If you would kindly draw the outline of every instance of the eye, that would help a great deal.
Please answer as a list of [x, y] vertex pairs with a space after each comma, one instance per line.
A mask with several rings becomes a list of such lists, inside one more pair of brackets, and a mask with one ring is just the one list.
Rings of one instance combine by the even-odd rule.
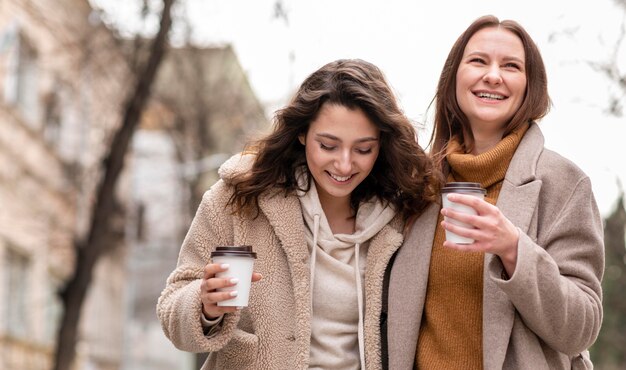
[[319, 145], [320, 143], [320, 148], [323, 150], [330, 151], [335, 149], [337, 147], [333, 146], [329, 146], [324, 144], [325, 143], [320, 142]]
[[372, 152], [372, 148], [363, 149], [359, 148], [357, 148], [355, 149], [357, 153], [362, 154], [368, 154]]
[[472, 63], [485, 64], [485, 60], [479, 57], [474, 57], [469, 60], [469, 63]]
[[509, 62], [504, 65], [505, 68], [510, 68], [514, 69], [521, 70], [521, 66], [517, 63], [513, 62]]

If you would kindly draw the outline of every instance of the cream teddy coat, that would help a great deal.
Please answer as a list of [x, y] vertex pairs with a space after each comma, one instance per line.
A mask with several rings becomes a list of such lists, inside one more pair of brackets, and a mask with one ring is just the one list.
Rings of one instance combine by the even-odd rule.
[[[230, 181], [236, 173], [250, 169], [250, 160], [236, 155], [221, 167], [220, 172], [221, 179], [205, 194], [180, 251], [178, 263], [158, 301], [157, 312], [165, 334], [178, 349], [191, 352], [212, 352], [202, 369], [277, 369], [308, 369], [311, 319], [309, 254], [304, 232], [305, 228], [299, 199], [294, 195], [285, 196], [281, 191], [266, 192], [259, 199], [260, 214], [256, 219], [244, 218], [233, 215], [228, 203], [233, 191]], [[204, 335], [201, 320], [200, 282], [211, 252], [217, 245], [252, 245], [257, 255], [255, 270], [263, 275], [263, 280], [252, 284], [249, 306], [234, 314], [226, 314], [216, 335], [209, 337]], [[397, 216], [391, 223], [385, 226], [371, 239], [366, 262], [364, 283], [365, 295], [365, 309], [364, 328], [366, 369], [381, 369], [380, 314], [381, 310], [383, 277], [390, 259], [402, 243], [401, 222]]]
[[[596, 340], [602, 322], [601, 283], [604, 267], [604, 251], [602, 222], [593, 195], [589, 178], [571, 162], [543, 147], [544, 139], [537, 124], [532, 124], [519, 145], [509, 166], [497, 202], [498, 207], [520, 230], [516, 270], [509, 280], [503, 279], [503, 267], [498, 257], [485, 253], [483, 300], [483, 362], [485, 370], [508, 369], [583, 369], [592, 367], [586, 350]], [[388, 356], [388, 368], [395, 370], [411, 370], [413, 366], [426, 290], [433, 238], [440, 206], [432, 204], [413, 225], [393, 264], [389, 284], [387, 329], [388, 345], [384, 351]]]

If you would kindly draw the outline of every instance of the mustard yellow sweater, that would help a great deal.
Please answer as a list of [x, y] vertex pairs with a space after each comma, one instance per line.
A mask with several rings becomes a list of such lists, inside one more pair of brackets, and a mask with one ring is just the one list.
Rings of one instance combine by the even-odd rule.
[[[484, 252], [463, 252], [444, 248], [445, 233], [441, 225], [442, 218], [440, 214], [433, 243], [426, 297], [416, 353], [416, 364], [418, 369], [483, 369], [482, 326], [482, 312], [483, 268]], [[453, 140], [449, 146], [447, 158], [451, 170], [447, 181], [460, 181], [479, 182], [487, 191], [485, 200], [492, 204], [496, 203], [506, 171], [518, 145], [529, 126], [524, 125], [501, 140], [494, 148], [477, 156], [463, 153], [459, 143]]]

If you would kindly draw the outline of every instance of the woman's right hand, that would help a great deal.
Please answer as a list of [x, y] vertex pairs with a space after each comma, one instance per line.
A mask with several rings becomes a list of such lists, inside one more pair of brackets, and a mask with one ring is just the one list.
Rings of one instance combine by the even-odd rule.
[[[226, 278], [219, 278], [215, 277], [216, 273], [228, 270], [228, 265], [222, 264], [208, 263], [204, 269], [204, 274], [200, 289], [200, 297], [201, 297], [203, 313], [207, 319], [212, 320], [226, 313], [237, 311], [238, 307], [230, 306], [217, 306], [217, 302], [219, 302], [230, 299], [236, 296], [236, 291], [232, 292], [218, 292], [217, 289], [237, 285], [236, 279]], [[262, 278], [261, 274], [257, 273], [252, 273], [252, 282], [256, 282]]]

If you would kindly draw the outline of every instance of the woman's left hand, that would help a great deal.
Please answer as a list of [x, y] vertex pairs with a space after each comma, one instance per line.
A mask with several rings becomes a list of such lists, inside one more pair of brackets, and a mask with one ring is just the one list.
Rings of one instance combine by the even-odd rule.
[[497, 207], [479, 198], [470, 195], [458, 194], [448, 194], [448, 200], [471, 207], [477, 211], [477, 215], [470, 215], [461, 213], [449, 208], [442, 208], [441, 213], [446, 217], [451, 218], [473, 226], [473, 229], [442, 221], [442, 228], [462, 236], [474, 239], [474, 244], [458, 244], [448, 241], [443, 242], [444, 247], [465, 251], [481, 251], [497, 255], [500, 257], [508, 276], [513, 276], [517, 260], [517, 247], [519, 239], [519, 231], [502, 213]]

